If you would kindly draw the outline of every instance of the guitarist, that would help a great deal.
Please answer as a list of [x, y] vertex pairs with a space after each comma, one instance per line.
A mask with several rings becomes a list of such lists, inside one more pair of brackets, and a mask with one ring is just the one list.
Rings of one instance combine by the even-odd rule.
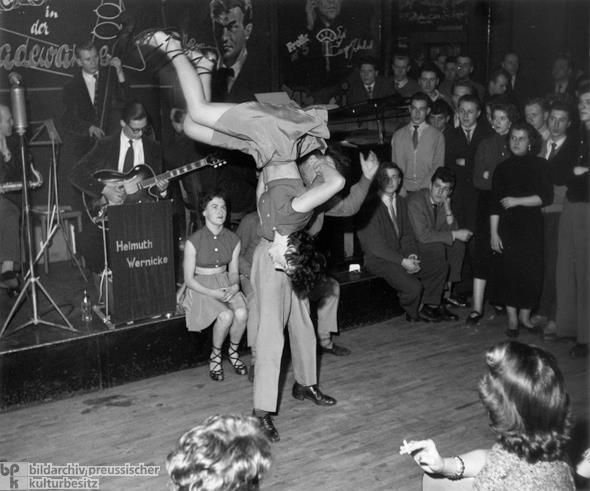
[[[90, 199], [94, 206], [117, 205], [125, 202], [127, 195], [122, 183], [102, 183], [93, 177], [94, 172], [105, 169], [127, 173], [136, 165], [145, 163], [151, 167], [156, 175], [161, 173], [163, 166], [162, 150], [159, 143], [145, 133], [148, 127], [148, 117], [144, 106], [138, 102], [131, 102], [124, 108], [120, 122], [121, 131], [97, 141], [93, 148], [75, 165], [70, 174], [70, 182]], [[88, 268], [95, 273], [102, 271], [104, 264], [101, 231], [87, 220], [79, 239], [80, 250], [86, 261]], [[167, 194], [168, 180], [159, 180], [156, 185], [161, 197], [165, 198]]]

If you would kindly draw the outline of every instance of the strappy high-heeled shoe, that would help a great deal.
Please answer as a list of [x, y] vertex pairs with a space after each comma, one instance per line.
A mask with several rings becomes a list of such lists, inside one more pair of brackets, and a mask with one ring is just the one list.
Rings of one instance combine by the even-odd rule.
[[238, 350], [239, 344], [230, 343], [228, 351], [228, 356], [231, 363], [233, 367], [235, 372], [239, 375], [247, 375], [248, 369], [246, 365], [240, 360]]
[[[209, 370], [210, 377], [215, 381], [224, 381], [224, 373], [223, 369], [222, 362], [221, 348], [213, 347], [209, 360], [210, 365]], [[213, 364], [214, 369], [210, 368]]]
[[[182, 46], [182, 40], [178, 32], [172, 28], [149, 28], [136, 35], [134, 39], [135, 43], [145, 51], [146, 55], [144, 59], [146, 63], [150, 62], [152, 65], [156, 65], [155, 71], [158, 71], [171, 62], [177, 56], [181, 54], [185, 54], [185, 50]], [[170, 48], [169, 45], [171, 40], [178, 41], [180, 47]]]

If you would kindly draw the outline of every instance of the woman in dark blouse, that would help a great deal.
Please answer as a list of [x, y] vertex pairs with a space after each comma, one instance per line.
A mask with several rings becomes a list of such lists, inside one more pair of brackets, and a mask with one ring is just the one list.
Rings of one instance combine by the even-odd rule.
[[185, 309], [187, 329], [191, 331], [201, 331], [213, 323], [213, 346], [209, 361], [210, 376], [213, 380], [220, 381], [224, 379], [221, 350], [224, 341], [229, 333], [230, 341], [228, 356], [235, 371], [240, 375], [247, 375], [247, 366], [239, 359], [238, 350], [239, 344], [245, 329], [247, 318], [247, 310], [245, 300], [239, 289], [238, 260], [240, 251], [240, 242], [238, 236], [224, 227], [227, 216], [226, 202], [222, 194], [216, 193], [208, 193], [201, 199], [199, 208], [206, 225], [190, 236], [186, 242], [184, 253], [184, 278], [186, 286], [186, 294], [183, 304]]
[[[494, 171], [499, 163], [507, 159], [511, 154], [509, 149], [508, 136], [511, 125], [518, 119], [518, 110], [514, 105], [506, 103], [492, 104], [492, 126], [495, 133], [481, 141], [476, 151], [473, 178], [473, 183], [478, 192], [478, 196], [476, 208], [476, 226], [474, 236], [474, 252], [472, 258], [473, 278], [473, 309], [466, 321], [466, 325], [476, 325], [480, 320], [483, 314], [484, 296], [490, 272], [492, 251], [490, 245], [490, 227], [489, 223], [491, 190]], [[487, 295], [488, 299], [492, 298], [488, 288]]]
[[500, 266], [503, 285], [499, 286], [507, 310], [508, 320], [507, 336], [517, 338], [519, 325], [533, 330], [530, 318], [531, 309], [536, 306], [539, 298], [543, 279], [543, 220], [540, 207], [552, 204], [553, 191], [545, 160], [537, 156], [537, 143], [539, 138], [535, 129], [529, 123], [521, 122], [512, 126], [509, 135], [509, 143], [512, 156], [497, 166], [493, 177], [490, 210], [491, 249], [501, 255]]

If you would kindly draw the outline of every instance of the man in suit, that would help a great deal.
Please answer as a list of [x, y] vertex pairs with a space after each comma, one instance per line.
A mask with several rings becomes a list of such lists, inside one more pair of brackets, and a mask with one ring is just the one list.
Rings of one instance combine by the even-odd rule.
[[[445, 166], [453, 171], [456, 177], [456, 183], [453, 194], [452, 209], [460, 227], [474, 230], [476, 221], [475, 206], [477, 199], [477, 192], [473, 183], [473, 174], [475, 155], [478, 146], [481, 141], [492, 134], [493, 130], [488, 125], [477, 122], [481, 115], [480, 101], [475, 95], [465, 95], [458, 100], [459, 126], [450, 130], [446, 135], [445, 148]], [[456, 294], [451, 298], [456, 300], [456, 306], [466, 306], [467, 302], [464, 297], [469, 294], [472, 288], [472, 274], [469, 249], [474, 246], [472, 241], [465, 254], [462, 283], [454, 290]]]
[[548, 165], [554, 191], [552, 204], [542, 209], [544, 220], [544, 266], [543, 287], [538, 310], [534, 320], [547, 320], [547, 324], [544, 329], [544, 336], [548, 339], [554, 338], [557, 332], [556, 319], [556, 270], [559, 227], [559, 222], [565, 198], [567, 174], [572, 164], [576, 160], [578, 147], [576, 138], [568, 135], [568, 130], [571, 124], [571, 109], [568, 104], [557, 101], [550, 108], [547, 124], [549, 131], [549, 138], [541, 149], [540, 156], [548, 160]]
[[512, 51], [508, 51], [504, 56], [500, 66], [509, 74], [509, 80], [508, 87], [509, 93], [518, 103], [519, 108], [526, 98], [530, 96], [529, 89], [529, 85], [523, 76], [519, 71], [520, 66], [520, 62], [518, 54]]
[[575, 80], [573, 66], [573, 62], [570, 56], [565, 53], [558, 54], [553, 63], [551, 74], [551, 84], [547, 96], [551, 100], [559, 100], [570, 104], [574, 102], [575, 98]]
[[359, 77], [354, 79], [351, 83], [348, 92], [347, 103], [352, 104], [366, 101], [366, 100], [383, 98], [392, 94], [393, 90], [390, 83], [384, 78], [379, 75], [377, 60], [368, 56], [362, 58], [359, 63]]
[[[116, 57], [110, 58], [108, 67], [101, 67], [97, 48], [91, 40], [76, 46], [77, 61], [81, 67], [63, 87], [63, 104], [64, 108], [60, 121], [64, 139], [64, 149], [61, 160], [64, 165], [60, 165], [60, 177], [66, 178], [72, 164], [76, 162], [91, 149], [94, 143], [101, 138], [116, 131], [120, 117], [120, 113], [128, 98], [128, 87], [120, 59]], [[69, 203], [70, 188], [65, 188], [61, 190], [62, 203]], [[114, 67], [115, 75], [111, 72]]]
[[393, 80], [393, 86], [394, 92], [407, 99], [420, 90], [418, 83], [415, 80], [408, 77], [408, 73], [410, 69], [410, 58], [408, 54], [404, 52], [399, 52], [394, 54], [392, 62]]
[[[393, 162], [382, 162], [377, 174], [378, 193], [370, 198], [364, 205], [357, 222], [357, 233], [364, 255], [364, 265], [369, 272], [384, 279], [397, 293], [400, 304], [406, 313], [406, 320], [410, 322], [425, 321], [441, 321], [439, 312], [423, 313], [419, 310], [423, 287], [418, 275], [421, 268], [417, 246], [408, 216], [406, 200], [398, 194], [403, 177], [401, 169]], [[444, 283], [444, 271], [439, 266], [439, 271], [431, 275]]]
[[409, 109], [410, 115], [410, 123], [402, 127], [393, 134], [391, 142], [392, 152], [392, 161], [398, 165], [404, 174], [404, 181], [401, 191], [402, 196], [429, 186], [430, 179], [436, 168], [444, 165], [445, 143], [443, 134], [425, 122], [430, 110], [430, 99], [426, 94], [419, 92], [411, 96]]
[[578, 88], [578, 107], [580, 124], [578, 140], [578, 150], [576, 158], [569, 166], [566, 181], [567, 189], [559, 225], [557, 270], [556, 275], [557, 297], [557, 336], [576, 336], [576, 343], [569, 352], [570, 357], [575, 358], [588, 357], [589, 351], [590, 323], [590, 277], [588, 273], [590, 266], [589, 258], [590, 242], [589, 226], [590, 220], [590, 82], [584, 81]]
[[[458, 316], [447, 309], [445, 304], [456, 305], [447, 297], [442, 304], [445, 282], [448, 282], [450, 293], [453, 284], [461, 280], [461, 268], [466, 242], [471, 238], [472, 232], [466, 229], [460, 229], [451, 209], [450, 198], [455, 182], [454, 172], [446, 168], [442, 167], [437, 169], [431, 179], [430, 189], [423, 189], [411, 195], [408, 199], [408, 216], [416, 239], [421, 268], [420, 276], [424, 289], [422, 314], [432, 316], [440, 315], [441, 320], [458, 320]], [[444, 274], [440, 274], [441, 264]]]
[[[131, 102], [124, 108], [120, 124], [121, 130], [117, 133], [98, 140], [90, 152], [83, 157], [70, 172], [70, 182], [78, 189], [96, 206], [119, 205], [125, 202], [127, 196], [123, 183], [111, 183], [103, 184], [92, 176], [95, 171], [103, 169], [112, 170], [126, 173], [139, 164], [148, 164], [156, 174], [161, 173], [163, 166], [162, 151], [159, 143], [144, 134], [148, 126], [148, 118], [144, 107], [139, 102]], [[103, 269], [104, 259], [102, 255], [102, 239], [97, 228], [89, 222], [84, 227], [79, 241], [81, 254], [85, 257], [88, 268], [94, 273], [98, 273]], [[157, 182], [157, 187], [161, 196], [165, 197], [167, 193], [168, 181], [162, 180]]]
[[464, 53], [457, 56], [457, 80], [468, 82], [472, 86], [480, 101], [483, 100], [485, 92], [485, 88], [479, 83], [471, 78], [471, 76], [474, 70], [473, 60], [471, 56]]

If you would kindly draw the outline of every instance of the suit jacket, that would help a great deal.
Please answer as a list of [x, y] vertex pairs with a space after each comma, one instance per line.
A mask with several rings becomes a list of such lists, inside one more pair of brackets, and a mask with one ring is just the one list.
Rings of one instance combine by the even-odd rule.
[[[352, 104], [362, 102], [368, 100], [368, 94], [364, 85], [357, 75], [351, 83], [347, 95], [347, 104]], [[386, 97], [391, 95], [394, 93], [393, 86], [388, 80], [379, 76], [376, 78], [373, 90], [372, 98], [375, 99]]]
[[[116, 130], [122, 109], [128, 98], [128, 84], [119, 84], [114, 69], [100, 68], [98, 82], [98, 100], [95, 108], [92, 102], [82, 74], [82, 70], [78, 70], [72, 79], [66, 83], [63, 89], [63, 100], [64, 110], [61, 117], [61, 126], [69, 136], [75, 137], [77, 149], [85, 152], [92, 146], [92, 140], [88, 132], [90, 126], [101, 126], [101, 112], [104, 105], [104, 112], [102, 129], [108, 134]], [[107, 95], [107, 79], [110, 79], [109, 90]], [[109, 98], [105, 106], [105, 97]]]
[[424, 244], [439, 242], [449, 246], [453, 244], [452, 231], [458, 229], [457, 221], [453, 218], [453, 222], [450, 225], [447, 221], [445, 211], [443, 206], [438, 206], [436, 217], [433, 205], [430, 200], [430, 189], [424, 189], [412, 194], [408, 199], [408, 214], [410, 223], [417, 241]]
[[[544, 209], [545, 212], [559, 212], [562, 210], [567, 188], [566, 185], [569, 173], [578, 156], [578, 147], [576, 138], [568, 135], [553, 157], [548, 160], [548, 167], [549, 173], [554, 190], [553, 203]], [[543, 145], [541, 157], [545, 157], [547, 149], [547, 142]]]
[[[475, 154], [480, 143], [484, 139], [493, 134], [493, 130], [485, 122], [478, 122], [469, 143], [461, 126], [450, 129], [446, 137], [445, 148], [445, 166], [454, 171], [457, 179], [452, 201], [453, 211], [459, 223], [460, 227], [474, 230], [475, 224], [475, 213], [477, 193], [473, 183], [473, 177], [475, 162]], [[457, 165], [457, 159], [465, 159], [465, 166]]]
[[409, 221], [406, 201], [402, 196], [396, 196], [396, 213], [399, 235], [396, 232], [388, 211], [380, 196], [376, 194], [365, 203], [357, 219], [357, 233], [364, 255], [365, 264], [370, 264], [372, 260], [385, 260], [401, 265], [402, 260], [412, 254], [417, 254], [417, 247], [413, 231]]
[[[93, 148], [78, 162], [72, 170], [69, 177], [72, 184], [82, 192], [96, 198], [100, 197], [104, 185], [94, 178], [92, 175], [95, 171], [103, 169], [117, 170], [120, 153], [120, 132], [97, 141]], [[145, 136], [142, 139], [145, 161], [154, 171], [157, 174], [162, 173], [163, 165], [162, 151], [159, 143]]]

